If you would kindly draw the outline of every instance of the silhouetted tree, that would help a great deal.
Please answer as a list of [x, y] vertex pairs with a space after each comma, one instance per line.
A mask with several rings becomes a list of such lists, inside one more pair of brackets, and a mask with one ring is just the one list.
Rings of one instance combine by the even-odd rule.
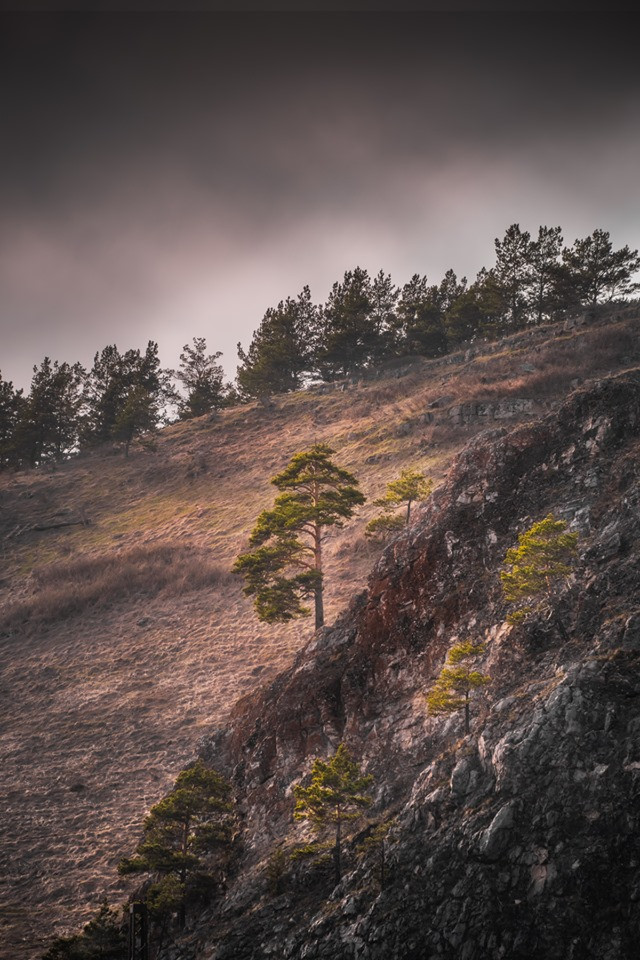
[[57, 937], [43, 956], [43, 960], [125, 960], [127, 953], [127, 944], [120, 912], [117, 908], [111, 908], [105, 900], [93, 918], [86, 924], [81, 933], [68, 937]]
[[439, 287], [428, 285], [427, 277], [414, 274], [409, 282], [403, 286], [398, 304], [396, 325], [398, 349], [401, 354], [418, 355], [433, 357], [443, 354], [446, 350], [446, 336], [444, 326], [444, 313], [439, 301]]
[[129, 389], [113, 426], [111, 433], [112, 438], [122, 443], [125, 453], [125, 457], [128, 457], [132, 442], [137, 439], [142, 441], [149, 440], [157, 430], [160, 414], [157, 403], [151, 394], [141, 385], [136, 385]]
[[543, 320], [552, 318], [559, 308], [557, 290], [560, 260], [563, 244], [563, 240], [561, 227], [540, 226], [537, 239], [530, 242], [528, 250], [528, 281], [529, 285], [528, 301], [531, 319], [539, 325]]
[[39, 367], [34, 366], [29, 394], [20, 405], [18, 422], [16, 426], [16, 445], [21, 462], [33, 467], [41, 463], [59, 459], [77, 447], [79, 430], [79, 418], [82, 405], [82, 388], [84, 371], [80, 364], [57, 363], [45, 357]]
[[245, 577], [245, 593], [253, 597], [258, 618], [267, 622], [282, 622], [307, 615], [311, 611], [302, 604], [305, 597], [314, 596], [316, 629], [324, 624], [323, 595], [323, 564], [322, 549], [325, 528], [332, 526], [342, 526], [344, 521], [352, 517], [355, 507], [365, 502], [355, 477], [331, 461], [334, 450], [323, 444], [316, 444], [309, 450], [295, 455], [285, 469], [270, 480], [281, 492], [276, 498], [272, 509], [261, 512], [250, 538], [250, 546], [257, 548], [238, 557], [233, 569]]
[[[145, 419], [149, 422], [153, 419], [156, 424], [161, 421], [165, 404], [175, 399], [175, 393], [170, 384], [170, 372], [161, 368], [157, 343], [149, 341], [143, 355], [138, 349], [131, 349], [120, 355], [116, 345], [109, 345], [95, 355], [93, 365], [86, 378], [85, 393], [86, 414], [84, 418], [81, 439], [84, 446], [110, 440], [117, 434], [120, 439], [128, 430], [122, 425], [130, 422], [134, 408], [140, 412], [146, 407]], [[147, 394], [148, 402], [143, 404], [142, 394]]]
[[371, 282], [370, 293], [370, 305], [369, 320], [371, 328], [371, 346], [369, 359], [370, 363], [377, 363], [392, 355], [393, 349], [394, 332], [397, 322], [396, 315], [399, 295], [399, 291], [392, 281], [390, 274], [386, 274], [381, 269]]
[[453, 301], [444, 318], [444, 325], [448, 343], [452, 347], [473, 339], [477, 336], [499, 336], [505, 330], [506, 305], [503, 291], [497, 282], [493, 272], [482, 268], [477, 275], [476, 280]]
[[594, 306], [598, 303], [628, 296], [640, 286], [633, 278], [640, 269], [640, 258], [637, 250], [631, 251], [628, 246], [615, 251], [612, 245], [609, 232], [597, 228], [592, 234], [583, 239], [576, 240], [572, 248], [565, 248], [562, 254], [562, 269], [559, 276], [558, 287], [559, 294], [567, 306]]
[[495, 238], [496, 263], [492, 272], [499, 289], [502, 293], [507, 309], [506, 321], [509, 327], [514, 328], [522, 325], [527, 316], [527, 291], [531, 281], [530, 254], [531, 237], [529, 233], [521, 230], [519, 224], [512, 224], [507, 230], [502, 240]]
[[453, 307], [459, 298], [463, 295], [467, 288], [467, 279], [463, 276], [459, 281], [453, 269], [449, 269], [438, 286], [435, 297], [442, 312], [445, 316]]
[[184, 926], [187, 896], [192, 892], [200, 892], [204, 888], [214, 887], [227, 867], [233, 828], [231, 786], [217, 771], [208, 768], [199, 759], [195, 764], [180, 773], [172, 791], [151, 809], [144, 822], [144, 836], [133, 857], [121, 860], [118, 869], [121, 874], [140, 873], [158, 874], [160, 878], [148, 891], [149, 904], [156, 914], [178, 912], [180, 927]]
[[186, 396], [177, 396], [178, 411], [180, 418], [184, 420], [202, 416], [218, 409], [224, 405], [225, 401], [224, 370], [217, 361], [222, 356], [222, 352], [206, 355], [206, 339], [193, 337], [192, 345], [186, 343], [180, 356], [181, 363], [178, 370], [172, 372], [173, 377], [181, 383], [186, 391]]
[[326, 303], [321, 310], [319, 318], [319, 335], [316, 339], [314, 363], [316, 372], [326, 381], [353, 374], [364, 369], [378, 350], [377, 332], [371, 325], [372, 295], [371, 282], [367, 271], [357, 267], [352, 271], [346, 271], [342, 282], [335, 282]]
[[12, 382], [3, 379], [0, 372], [0, 470], [18, 465], [19, 461], [16, 446], [16, 432], [23, 402], [23, 390], [15, 390]]
[[312, 303], [309, 287], [305, 286], [296, 299], [289, 298], [279, 303], [277, 307], [268, 309], [259, 327], [254, 334], [247, 353], [238, 343], [238, 353], [241, 363], [237, 370], [237, 382], [240, 395], [246, 399], [264, 397], [276, 393], [284, 393], [298, 389], [303, 385], [305, 374], [309, 372], [312, 362], [312, 345], [317, 332], [317, 307]]

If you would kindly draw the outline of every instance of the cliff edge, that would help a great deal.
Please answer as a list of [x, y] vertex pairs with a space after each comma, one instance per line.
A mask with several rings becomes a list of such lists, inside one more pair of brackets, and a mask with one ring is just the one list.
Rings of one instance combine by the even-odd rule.
[[[446, 480], [410, 530], [386, 549], [365, 590], [335, 627], [320, 632], [270, 685], [238, 702], [228, 725], [203, 742], [201, 754], [234, 779], [246, 833], [242, 857], [223, 902], [199, 915], [182, 945], [206, 960], [352, 958], [376, 960], [491, 960], [538, 957], [548, 960], [621, 960], [635, 956], [640, 936], [640, 489], [640, 373], [633, 371], [573, 393], [554, 414], [511, 430], [492, 430], [475, 437], [458, 456]], [[280, 895], [269, 895], [265, 866], [274, 849], [306, 836], [292, 820], [292, 786], [309, 772], [314, 756], [329, 756], [342, 741], [377, 783], [370, 823], [387, 822], [387, 878], [382, 890], [370, 860], [355, 857], [354, 837], [341, 883], [334, 888], [329, 871], [313, 863], [287, 868]], [[572, 576], [553, 599], [552, 610], [521, 626], [508, 625], [498, 571], [519, 533], [551, 511], [579, 534], [579, 558]], [[475, 709], [471, 733], [465, 737], [461, 716], [430, 717], [424, 700], [453, 642], [470, 639], [487, 643], [482, 668], [493, 680]]]

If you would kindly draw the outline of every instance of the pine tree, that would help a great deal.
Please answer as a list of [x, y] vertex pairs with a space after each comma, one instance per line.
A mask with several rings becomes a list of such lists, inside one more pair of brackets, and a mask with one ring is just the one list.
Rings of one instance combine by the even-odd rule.
[[22, 390], [15, 390], [12, 382], [4, 380], [0, 372], [0, 471], [7, 468], [18, 465], [19, 461], [18, 456], [16, 432], [21, 413], [21, 409], [24, 402]]
[[[375, 505], [383, 508], [384, 512], [380, 515], [370, 520], [365, 529], [365, 536], [375, 539], [385, 539], [390, 535], [398, 531], [410, 523], [412, 503], [422, 501], [428, 498], [433, 490], [433, 483], [418, 471], [402, 470], [399, 477], [389, 482], [384, 496], [374, 501]], [[406, 515], [404, 519], [391, 511], [402, 504], [406, 504]]]
[[310, 822], [318, 831], [328, 827], [335, 827], [334, 857], [335, 882], [339, 884], [341, 877], [341, 846], [343, 825], [359, 818], [372, 801], [368, 794], [374, 781], [373, 775], [363, 775], [358, 764], [353, 760], [344, 744], [340, 744], [334, 756], [327, 762], [317, 758], [314, 762], [311, 772], [311, 783], [307, 788], [297, 784], [294, 789], [295, 800], [294, 819]]
[[371, 333], [371, 339], [369, 361], [374, 364], [383, 361], [392, 355], [394, 334], [397, 323], [397, 310], [399, 291], [392, 282], [390, 274], [386, 274], [381, 269], [371, 282], [370, 293], [370, 307], [369, 318]]
[[111, 431], [112, 438], [122, 443], [127, 459], [133, 441], [137, 439], [148, 442], [156, 431], [160, 416], [158, 407], [152, 395], [140, 384], [129, 388]]
[[517, 222], [508, 228], [503, 239], [495, 239], [496, 263], [492, 272], [504, 298], [507, 308], [507, 324], [512, 329], [521, 326], [526, 318], [528, 306], [527, 291], [531, 281], [530, 256], [531, 238], [527, 231], [522, 232]]
[[254, 334], [247, 353], [238, 343], [238, 353], [241, 363], [237, 370], [237, 382], [240, 395], [243, 399], [259, 398], [300, 389], [312, 364], [312, 345], [317, 333], [317, 307], [312, 303], [309, 287], [305, 286], [296, 299], [289, 298], [279, 303], [277, 307], [268, 309], [259, 327]]
[[367, 270], [357, 267], [352, 271], [346, 271], [343, 281], [334, 283], [326, 304], [320, 311], [314, 354], [315, 370], [323, 380], [330, 381], [362, 371], [379, 351], [376, 333], [371, 324], [372, 296], [371, 282]]
[[295, 455], [286, 468], [270, 480], [281, 492], [275, 499], [273, 508], [260, 514], [250, 538], [250, 545], [256, 549], [237, 558], [233, 570], [245, 577], [245, 594], [253, 597], [258, 618], [266, 622], [282, 622], [307, 615], [310, 611], [303, 604], [304, 597], [315, 596], [315, 629], [324, 624], [322, 547], [325, 528], [332, 526], [341, 527], [353, 514], [355, 507], [366, 501], [358, 488], [358, 482], [352, 474], [336, 465], [331, 458], [335, 451], [323, 444], [316, 444], [309, 450]]
[[57, 937], [43, 956], [43, 960], [125, 960], [127, 953], [127, 945], [119, 909], [109, 907], [105, 899], [96, 914], [85, 926], [81, 933], [68, 937]]
[[124, 403], [129, 384], [123, 361], [117, 347], [114, 343], [95, 353], [93, 364], [87, 375], [85, 386], [85, 397], [86, 415], [84, 419], [81, 438], [83, 445], [105, 442], [110, 439], [113, 427]]
[[444, 327], [448, 344], [450, 348], [469, 341], [478, 336], [500, 336], [504, 330], [507, 310], [503, 291], [492, 272], [482, 268], [479, 272], [474, 283], [460, 293], [451, 303], [444, 316]]
[[[123, 434], [123, 422], [130, 421], [133, 402], [140, 411], [144, 405], [141, 398], [144, 392], [148, 397], [146, 419], [158, 423], [162, 420], [162, 412], [165, 404], [175, 399], [175, 393], [170, 384], [170, 372], [161, 368], [157, 343], [149, 341], [143, 355], [139, 349], [130, 349], [121, 355], [116, 345], [109, 345], [95, 355], [93, 365], [86, 378], [85, 397], [86, 414], [84, 418], [81, 439], [84, 446], [105, 442]], [[123, 410], [128, 404], [130, 408], [125, 417]]]
[[227, 867], [233, 830], [231, 787], [219, 773], [206, 767], [201, 760], [180, 773], [172, 791], [151, 809], [144, 822], [144, 836], [133, 857], [123, 859], [117, 868], [121, 874], [140, 873], [160, 874], [160, 880], [149, 889], [149, 903], [156, 915], [178, 910], [180, 926], [184, 926], [186, 903], [189, 894], [205, 887], [212, 887]]
[[439, 306], [443, 314], [448, 313], [457, 301], [465, 292], [467, 288], [467, 281], [466, 277], [462, 277], [459, 282], [456, 274], [453, 269], [449, 269], [437, 288], [436, 298]]
[[[572, 563], [577, 555], [578, 534], [567, 532], [567, 521], [558, 520], [550, 513], [542, 520], [533, 524], [526, 532], [518, 536], [518, 547], [508, 549], [505, 560], [505, 568], [500, 574], [505, 598], [512, 608], [507, 618], [510, 623], [521, 623], [543, 603], [547, 601], [572, 572]], [[566, 639], [566, 632], [563, 624], [556, 619], [556, 625]]]
[[406, 504], [406, 525], [410, 523], [412, 503], [426, 500], [433, 491], [433, 482], [418, 471], [412, 470], [402, 470], [400, 476], [388, 483], [385, 495], [378, 500], [374, 501], [376, 505], [391, 508]]
[[186, 396], [179, 396], [177, 400], [179, 416], [184, 420], [202, 416], [218, 409], [225, 404], [224, 370], [217, 361], [222, 355], [221, 351], [207, 356], [206, 339], [193, 337], [192, 345], [185, 344], [180, 355], [181, 364], [178, 370], [172, 372], [173, 377], [181, 382], [186, 391]]
[[464, 642], [455, 645], [450, 650], [444, 667], [426, 699], [430, 713], [436, 715], [454, 713], [464, 708], [465, 734], [470, 733], [470, 705], [472, 694], [491, 682], [489, 676], [471, 668], [474, 662], [484, 653], [485, 647], [482, 643]]
[[567, 308], [583, 306], [594, 307], [597, 303], [627, 297], [640, 286], [633, 278], [640, 269], [640, 257], [637, 250], [631, 251], [628, 245], [614, 252], [609, 232], [597, 228], [592, 234], [581, 240], [576, 240], [573, 247], [564, 250], [562, 254], [562, 267], [557, 284], [558, 294], [563, 300]]
[[60, 459], [76, 448], [78, 442], [82, 401], [82, 386], [85, 372], [80, 364], [57, 363], [45, 357], [39, 367], [34, 366], [29, 394], [21, 404], [15, 434], [19, 459], [33, 468], [41, 463]]
[[444, 326], [444, 314], [439, 299], [439, 286], [428, 286], [427, 277], [414, 274], [409, 282], [403, 286], [398, 304], [396, 325], [398, 349], [401, 354], [418, 355], [429, 357], [436, 357], [446, 352], [446, 336]]
[[539, 325], [546, 319], [552, 319], [559, 307], [557, 295], [557, 287], [563, 240], [561, 227], [540, 226], [537, 239], [530, 242], [528, 252], [529, 282], [528, 299], [533, 321]]

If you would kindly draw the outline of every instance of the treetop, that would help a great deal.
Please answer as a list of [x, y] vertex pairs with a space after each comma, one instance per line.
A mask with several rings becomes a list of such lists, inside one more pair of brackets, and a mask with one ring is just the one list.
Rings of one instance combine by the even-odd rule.
[[292, 488], [298, 489], [305, 486], [319, 483], [325, 486], [342, 486], [346, 485], [355, 488], [359, 485], [354, 475], [348, 471], [338, 466], [330, 459], [336, 451], [324, 443], [317, 443], [307, 450], [295, 454], [283, 471], [271, 478], [271, 483], [283, 491]]
[[294, 788], [296, 803], [294, 814], [295, 819], [307, 819], [317, 824], [332, 822], [335, 818], [354, 819], [360, 815], [359, 811], [372, 803], [371, 798], [366, 795], [374, 780], [373, 775], [363, 775], [357, 762], [352, 758], [344, 744], [340, 744], [334, 756], [328, 761], [317, 758], [314, 762], [311, 772], [311, 783], [309, 787], [298, 785]]

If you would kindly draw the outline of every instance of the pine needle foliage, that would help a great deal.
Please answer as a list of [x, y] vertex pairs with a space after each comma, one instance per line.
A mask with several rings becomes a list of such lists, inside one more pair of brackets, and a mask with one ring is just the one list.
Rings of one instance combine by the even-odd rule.
[[43, 960], [125, 960], [127, 948], [122, 919], [119, 909], [109, 906], [105, 899], [94, 917], [86, 924], [81, 933], [66, 937], [57, 937], [43, 956]]
[[376, 541], [383, 542], [389, 539], [390, 537], [404, 529], [406, 522], [403, 517], [396, 514], [384, 513], [371, 519], [367, 524], [365, 528], [365, 536], [370, 539]]
[[572, 572], [572, 563], [577, 557], [578, 533], [568, 533], [566, 521], [558, 520], [550, 513], [542, 520], [534, 524], [524, 533], [518, 536], [518, 546], [507, 551], [504, 570], [500, 574], [505, 598], [512, 608], [507, 618], [508, 622], [515, 624], [524, 621], [540, 603], [549, 598], [553, 592]]
[[309, 597], [314, 596], [316, 629], [324, 624], [322, 547], [325, 529], [330, 526], [340, 527], [353, 516], [355, 508], [365, 502], [354, 475], [335, 464], [331, 458], [335, 451], [324, 444], [316, 444], [309, 450], [296, 454], [284, 470], [272, 478], [271, 483], [281, 491], [275, 499], [273, 508], [260, 513], [249, 541], [254, 550], [238, 556], [232, 570], [245, 576], [245, 595], [253, 596], [255, 609], [259, 619], [266, 622], [284, 622], [308, 615], [311, 611], [303, 602]]
[[336, 884], [341, 880], [341, 845], [343, 824], [356, 820], [362, 816], [363, 810], [370, 806], [372, 801], [368, 794], [374, 780], [373, 775], [363, 775], [357, 762], [352, 758], [344, 744], [340, 744], [334, 756], [327, 762], [317, 757], [311, 771], [311, 784], [307, 787], [298, 784], [294, 789], [295, 800], [294, 819], [309, 821], [319, 832], [328, 827], [335, 827], [334, 860]]
[[228, 858], [233, 829], [231, 787], [217, 771], [208, 768], [198, 760], [193, 766], [181, 772], [172, 791], [151, 809], [144, 822], [144, 836], [133, 857], [121, 860], [118, 869], [121, 874], [148, 873], [161, 875], [159, 881], [151, 886], [148, 897], [150, 910], [157, 915], [179, 910], [180, 924], [184, 926], [186, 897], [189, 892], [216, 885], [212, 870], [223, 870]]
[[481, 643], [463, 642], [452, 647], [448, 654], [446, 662], [434, 686], [426, 698], [429, 712], [434, 715], [450, 714], [464, 709], [465, 733], [470, 733], [470, 703], [473, 693], [491, 682], [490, 677], [473, 668], [474, 662], [484, 653], [485, 645]]
[[[398, 477], [388, 483], [384, 496], [374, 501], [375, 505], [383, 508], [384, 513], [370, 520], [365, 529], [365, 536], [373, 539], [384, 540], [410, 523], [412, 503], [426, 500], [433, 493], [433, 481], [425, 477], [421, 472], [413, 470], [403, 470]], [[406, 514], [404, 519], [391, 511], [406, 503]]]

